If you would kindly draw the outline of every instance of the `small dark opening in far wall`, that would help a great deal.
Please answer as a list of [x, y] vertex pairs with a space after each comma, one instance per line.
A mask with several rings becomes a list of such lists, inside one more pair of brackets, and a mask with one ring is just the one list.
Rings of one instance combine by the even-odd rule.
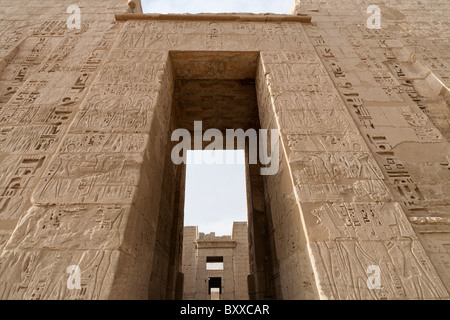
[[219, 293], [222, 294], [222, 278], [220, 277], [210, 277], [208, 280], [209, 283], [208, 288], [208, 293], [211, 294], [211, 289], [219, 289]]
[[217, 257], [207, 257], [206, 260], [207, 258], [206, 262], [209, 263], [218, 263], [223, 262], [223, 257], [215, 256]]

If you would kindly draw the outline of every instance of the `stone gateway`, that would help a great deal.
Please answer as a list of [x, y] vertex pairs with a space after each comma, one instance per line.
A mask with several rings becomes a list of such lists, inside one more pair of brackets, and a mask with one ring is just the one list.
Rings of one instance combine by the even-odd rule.
[[260, 175], [266, 163], [247, 163], [248, 241], [249, 273], [246, 284], [250, 299], [449, 299], [450, 283], [450, 4], [448, 0], [384, 0], [377, 10], [369, 0], [343, 0], [339, 1], [295, 0], [289, 14], [143, 14], [140, 0], [14, 0], [0, 0], [0, 299], [183, 299], [184, 276], [182, 272], [185, 165], [172, 163], [171, 152], [176, 144], [171, 138], [173, 131], [181, 128], [193, 133], [195, 121], [202, 121], [202, 129], [233, 130], [276, 130], [280, 136], [277, 174]]

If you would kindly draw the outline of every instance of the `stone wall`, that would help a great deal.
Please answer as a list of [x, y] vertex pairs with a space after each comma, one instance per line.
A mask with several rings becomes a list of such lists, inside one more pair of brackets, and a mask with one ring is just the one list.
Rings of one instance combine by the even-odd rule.
[[197, 251], [195, 243], [198, 238], [198, 227], [192, 227], [187, 226], [184, 227], [183, 246], [182, 271], [184, 275], [183, 299], [188, 300], [195, 300], [197, 292], [197, 271], [198, 267], [197, 258]]
[[[359, 198], [368, 193], [375, 201], [384, 201], [380, 197], [383, 193], [395, 203], [396, 210], [404, 213], [407, 220], [403, 223], [411, 230], [400, 238], [391, 236], [385, 247], [392, 257], [399, 248], [408, 249], [405, 258], [404, 274], [412, 283], [396, 287], [397, 297], [438, 297], [446, 294], [442, 287], [424, 279], [429, 270], [436, 270], [447, 291], [450, 289], [450, 257], [449, 253], [450, 235], [450, 191], [449, 186], [450, 170], [449, 126], [450, 112], [450, 78], [449, 51], [450, 25], [448, 18], [450, 11], [450, 3], [444, 0], [416, 1], [383, 1], [381, 8], [381, 29], [370, 29], [366, 28], [367, 20], [372, 13], [367, 13], [367, 9], [374, 1], [339, 1], [339, 7], [332, 2], [321, 2], [310, 0], [304, 0], [296, 3], [292, 13], [300, 12], [312, 15], [312, 24], [303, 26], [327, 72], [375, 160], [379, 169], [378, 175], [384, 180], [383, 186], [359, 184]], [[327, 222], [322, 219], [323, 215], [347, 212], [350, 218], [355, 209], [345, 206], [328, 205], [313, 210], [319, 224], [326, 226]], [[349, 297], [342, 292], [336, 291], [331, 295], [335, 298]], [[364, 214], [376, 212], [377, 208], [364, 208]], [[397, 277], [390, 271], [383, 275], [392, 279]], [[420, 256], [427, 256], [431, 262], [424, 263]], [[317, 252], [320, 261], [325, 262], [323, 253]], [[317, 246], [328, 246], [327, 251], [335, 249], [324, 243]], [[321, 251], [321, 247], [313, 246], [312, 251]], [[421, 288], [408, 290], [409, 286]], [[387, 265], [384, 270], [391, 269]], [[345, 141], [335, 141], [339, 144]]]
[[[170, 134], [187, 119], [179, 109], [178, 83], [194, 80], [197, 92], [203, 80], [219, 81], [254, 79], [258, 114], [246, 113], [245, 121], [262, 128], [280, 130], [281, 136], [279, 170], [275, 176], [256, 176], [257, 167], [249, 166], [249, 208], [250, 296], [258, 298], [309, 299], [431, 299], [450, 298], [450, 240], [449, 51], [449, 2], [445, 0], [386, 0], [381, 7], [381, 30], [366, 28], [368, 0], [327, 1], [307, 0], [294, 3], [292, 15], [215, 14], [211, 15], [141, 15], [137, 4], [133, 10], [125, 0], [77, 0], [81, 13], [81, 29], [67, 29], [68, 8], [74, 1], [1, 0], [0, 7], [0, 299], [160, 299], [180, 297], [182, 228], [184, 199], [184, 166], [175, 166], [169, 159], [171, 147]], [[190, 114], [213, 124], [220, 114], [223, 125], [237, 127], [239, 107], [230, 113], [210, 113], [204, 103], [202, 109]], [[383, 288], [370, 291], [366, 284], [368, 266], [379, 266]], [[81, 271], [80, 289], [68, 288], [69, 266], [77, 266]]]
[[[184, 293], [183, 298], [186, 300], [210, 300], [211, 296], [208, 291], [208, 279], [211, 277], [220, 277], [222, 282], [222, 292], [219, 299], [226, 300], [248, 300], [249, 298], [247, 283], [247, 278], [249, 274], [248, 228], [246, 222], [233, 222], [232, 236], [217, 236], [213, 233], [208, 234], [198, 233], [196, 227], [184, 227], [183, 252], [183, 264], [182, 271], [184, 275]], [[207, 270], [207, 257], [223, 257], [223, 270]]]

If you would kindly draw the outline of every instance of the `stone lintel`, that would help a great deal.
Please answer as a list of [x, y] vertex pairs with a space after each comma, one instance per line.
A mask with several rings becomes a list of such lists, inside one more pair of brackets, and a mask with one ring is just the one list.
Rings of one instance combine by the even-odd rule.
[[292, 22], [311, 23], [311, 16], [304, 14], [291, 15], [275, 14], [256, 14], [242, 13], [236, 14], [234, 13], [204, 14], [144, 14], [124, 13], [126, 14], [116, 14], [115, 17], [117, 21], [138, 20], [177, 20], [200, 21], [227, 21], [250, 22]]
[[236, 245], [236, 241], [231, 240], [227, 240], [223, 241], [223, 240], [218, 241], [204, 240], [197, 240], [196, 243], [196, 248], [235, 248], [237, 244]]

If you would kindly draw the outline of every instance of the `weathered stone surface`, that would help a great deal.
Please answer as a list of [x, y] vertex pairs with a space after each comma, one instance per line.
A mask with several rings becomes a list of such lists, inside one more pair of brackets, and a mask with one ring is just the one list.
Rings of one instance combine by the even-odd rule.
[[[385, 300], [392, 299], [437, 299], [445, 297], [447, 293], [433, 266], [428, 260], [421, 244], [417, 241], [407, 238], [389, 241], [357, 241], [312, 242], [309, 244], [314, 266], [318, 269], [315, 273], [318, 284], [320, 297], [327, 299], [381, 299]], [[368, 265], [379, 265], [381, 270], [382, 288], [378, 290], [370, 290], [367, 285], [367, 269]], [[346, 268], [349, 264], [352, 268]]]
[[[68, 29], [70, 0], [44, 1], [17, 0], [0, 2], [0, 299], [176, 299], [186, 298], [196, 298], [194, 291], [186, 291], [195, 273], [181, 268], [185, 262], [197, 267], [194, 254], [183, 254], [184, 165], [176, 166], [171, 160], [171, 133], [180, 127], [192, 130], [194, 121], [203, 121], [203, 129], [275, 129], [280, 131], [279, 169], [275, 175], [260, 176], [261, 163], [247, 164], [248, 248], [239, 253], [239, 260], [249, 253], [249, 269], [239, 271], [241, 279], [225, 291], [240, 299], [448, 299], [450, 290], [450, 125], [449, 4], [447, 0], [385, 0], [381, 6], [381, 29], [367, 28], [369, 0], [316, 1], [308, 0], [294, 1], [290, 15], [218, 14], [182, 15], [143, 15], [139, 0], [80, 0], [81, 28]], [[81, 289], [69, 289], [67, 267], [75, 265], [81, 270]], [[380, 267], [382, 289], [368, 290], [369, 266]]]
[[[79, 300], [86, 299], [107, 299], [114, 279], [113, 272], [117, 267], [119, 252], [106, 250], [92, 251], [73, 250], [69, 252], [36, 250], [26, 251], [4, 250], [0, 262], [0, 272], [2, 279], [0, 293], [2, 299], [29, 299], [33, 300], [52, 299], [75, 299]], [[66, 285], [69, 274], [65, 272], [70, 265], [78, 265], [82, 271], [81, 278], [81, 290], [69, 290]]]

